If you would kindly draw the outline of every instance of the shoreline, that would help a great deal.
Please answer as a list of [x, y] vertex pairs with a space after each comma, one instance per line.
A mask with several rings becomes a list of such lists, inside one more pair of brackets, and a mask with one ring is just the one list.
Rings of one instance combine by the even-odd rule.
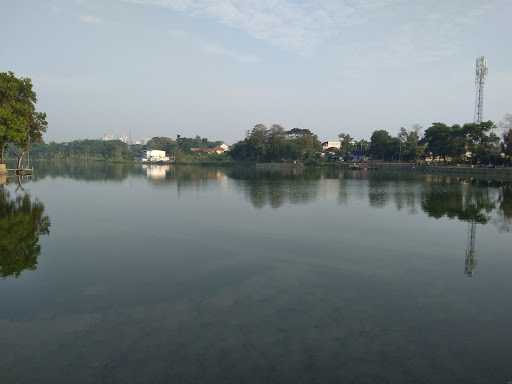
[[[247, 162], [225, 161], [220, 162], [210, 161], [179, 161], [168, 165], [173, 166], [207, 166], [230, 167], [249, 167], [261, 170], [271, 171], [290, 170], [298, 170], [310, 168], [326, 168], [330, 167], [337, 168], [341, 168], [354, 171], [379, 171], [379, 170], [438, 174], [443, 174], [459, 176], [484, 176], [492, 178], [504, 178], [512, 181], [512, 167], [482, 167], [463, 165], [420, 165], [413, 163], [402, 163], [371, 161], [367, 163], [357, 163], [353, 162], [337, 163], [313, 163], [311, 164], [299, 162], [295, 163], [289, 162], [271, 162], [267, 163]], [[129, 160], [87, 159], [57, 159], [53, 160], [39, 159], [33, 163], [56, 163], [63, 162], [80, 163], [84, 164], [89, 163], [98, 163], [124, 165], [145, 165], [142, 162]], [[8, 172], [2, 173], [2, 164], [0, 164], [0, 175], [4, 175]], [[361, 169], [353, 169], [354, 166]]]

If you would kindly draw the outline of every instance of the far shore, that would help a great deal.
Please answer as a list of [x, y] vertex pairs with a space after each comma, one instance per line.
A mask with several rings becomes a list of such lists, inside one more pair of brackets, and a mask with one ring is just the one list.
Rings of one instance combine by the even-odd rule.
[[[374, 171], [383, 170], [408, 171], [426, 173], [436, 173], [460, 175], [472, 175], [496, 177], [503, 177], [512, 179], [512, 167], [459, 164], [421, 164], [410, 162], [385, 162], [381, 161], [355, 162], [314, 162], [310, 163], [298, 162], [267, 162], [263, 163], [251, 162], [240, 162], [232, 161], [178, 161], [169, 165], [176, 166], [185, 165], [229, 167], [254, 167], [259, 170], [276, 171], [282, 170], [297, 169], [320, 167], [334, 167], [361, 170], [370, 170]], [[137, 160], [82, 159], [36, 159], [34, 163], [41, 162], [50, 163], [54, 162], [101, 163], [133, 165], [145, 165]], [[158, 166], [157, 163], [152, 166]]]

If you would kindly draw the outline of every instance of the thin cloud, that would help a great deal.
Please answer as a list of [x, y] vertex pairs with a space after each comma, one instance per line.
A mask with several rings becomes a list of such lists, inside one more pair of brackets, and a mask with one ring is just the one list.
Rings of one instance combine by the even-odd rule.
[[[345, 33], [353, 27], [368, 23], [377, 24], [380, 20], [392, 30], [382, 30], [382, 34], [393, 33], [393, 27], [409, 23], [408, 18], [412, 14], [413, 22], [423, 32], [427, 29], [431, 30], [439, 41], [450, 38], [450, 33], [482, 16], [495, 4], [496, 0], [479, 1], [473, 0], [440, 2], [431, 0], [412, 2], [408, 0], [355, 0], [351, 1], [331, 0], [150, 0], [120, 0], [128, 3], [157, 6], [185, 13], [195, 17], [206, 17], [232, 28], [240, 30], [255, 38], [266, 41], [275, 46], [305, 54], [313, 52], [318, 46], [333, 41], [343, 40]], [[446, 26], [442, 27], [446, 20], [450, 20], [450, 31]], [[436, 32], [436, 25], [445, 29]]]
[[172, 40], [186, 40], [191, 45], [196, 47], [205, 54], [220, 56], [243, 63], [254, 63], [261, 62], [260, 57], [252, 54], [239, 52], [239, 51], [231, 49], [221, 44], [214, 42], [206, 41], [192, 33], [179, 29], [171, 29], [167, 32]]
[[80, 17], [80, 21], [87, 24], [98, 24], [102, 23], [102, 20], [99, 18], [95, 16], [89, 15], [81, 15]]
[[[255, 38], [267, 41], [276, 46], [297, 51], [309, 51], [322, 42], [338, 34], [340, 26], [347, 26], [360, 23], [364, 20], [362, 16], [357, 14], [357, 9], [348, 5], [338, 4], [334, 1], [322, 2], [311, 0], [296, 2], [288, 0], [128, 0], [121, 1], [137, 4], [157, 6], [187, 13], [196, 17], [206, 17], [217, 21], [232, 28], [243, 31]], [[373, 10], [379, 7], [374, 1], [370, 1], [362, 8]]]
[[261, 61], [261, 59], [254, 55], [240, 53], [236, 51], [228, 49], [221, 45], [216, 43], [203, 43], [202, 48], [203, 52], [213, 55], [223, 56], [237, 61], [241, 63], [256, 63]]

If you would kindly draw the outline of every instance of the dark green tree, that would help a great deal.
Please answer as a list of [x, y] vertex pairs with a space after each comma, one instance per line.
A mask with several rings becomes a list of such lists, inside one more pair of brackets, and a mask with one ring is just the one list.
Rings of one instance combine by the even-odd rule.
[[495, 124], [491, 121], [486, 122], [476, 123], [468, 123], [463, 125], [462, 129], [464, 133], [466, 141], [465, 150], [472, 153], [472, 160], [475, 162], [496, 162], [500, 153], [499, 137], [491, 131], [496, 128]]
[[426, 131], [422, 143], [426, 145], [426, 151], [436, 157], [441, 157], [445, 160], [449, 157], [460, 157], [466, 152], [466, 140], [465, 138], [466, 134], [463, 128], [458, 125], [451, 126], [451, 127], [443, 123], [435, 122]]
[[178, 145], [176, 141], [171, 138], [167, 137], [153, 137], [153, 138], [149, 140], [146, 144], [147, 149], [156, 150], [162, 150], [167, 152], [168, 153], [173, 152], [177, 149]]
[[388, 160], [398, 160], [400, 152], [400, 140], [391, 136], [386, 130], [377, 130], [373, 132], [370, 141], [370, 154], [373, 159]]
[[[17, 78], [13, 72], [4, 72], [0, 74], [0, 163], [4, 163], [4, 157], [6, 146], [9, 142], [22, 148], [27, 148], [30, 144], [30, 140], [35, 138], [40, 139], [47, 126], [45, 114], [37, 113], [35, 107], [37, 100], [36, 94], [33, 90], [31, 80], [27, 78]], [[21, 149], [21, 153], [25, 152]]]
[[289, 161], [293, 160], [308, 161], [314, 159], [316, 154], [321, 150], [321, 145], [316, 135], [305, 129], [295, 128], [290, 131], [286, 131], [282, 126], [275, 124], [269, 129], [262, 124], [258, 124], [252, 130], [248, 132], [245, 139], [235, 144], [232, 148], [230, 154], [233, 159], [239, 161], [260, 162], [283, 161]]

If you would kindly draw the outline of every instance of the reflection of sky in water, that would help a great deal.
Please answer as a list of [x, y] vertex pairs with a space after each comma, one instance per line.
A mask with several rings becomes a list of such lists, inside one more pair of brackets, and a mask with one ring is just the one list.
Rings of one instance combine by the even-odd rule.
[[[137, 168], [62, 168], [58, 172], [41, 170], [24, 188], [35, 199], [40, 199], [51, 222], [51, 234], [40, 238], [41, 250], [35, 271], [25, 270], [19, 277], [0, 280], [0, 355], [1, 382], [202, 382], [333, 382], [454, 383], [506, 382], [512, 376], [508, 351], [512, 260], [510, 256], [512, 191], [509, 184], [436, 176], [309, 170], [293, 174], [204, 167], [169, 167], [152, 170]], [[468, 260], [467, 249], [472, 222], [476, 225], [474, 259]], [[472, 278], [467, 277], [468, 261], [472, 269]], [[14, 191], [14, 183], [5, 188]]]

